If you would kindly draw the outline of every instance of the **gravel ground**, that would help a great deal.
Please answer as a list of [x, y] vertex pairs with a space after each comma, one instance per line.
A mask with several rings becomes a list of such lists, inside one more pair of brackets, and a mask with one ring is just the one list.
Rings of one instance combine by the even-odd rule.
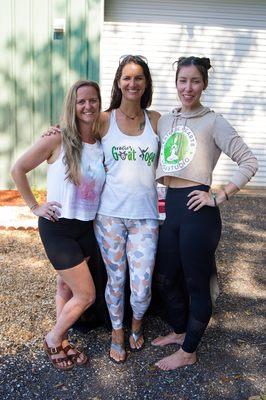
[[220, 400], [246, 400], [253, 396], [257, 399], [265, 399], [265, 370], [263, 370], [263, 347], [265, 343], [263, 319], [264, 260], [263, 247], [265, 243], [265, 195], [238, 195], [222, 207], [223, 226], [223, 235], [217, 254], [217, 262], [221, 292], [215, 312], [198, 351], [199, 362], [192, 366], [169, 372], [163, 372], [156, 369], [153, 362], [174, 351], [177, 347], [155, 348], [150, 345], [150, 341], [159, 334], [168, 332], [169, 327], [157, 317], [148, 316], [145, 328], [146, 346], [142, 352], [129, 354], [127, 362], [122, 365], [113, 364], [108, 358], [109, 332], [101, 327], [87, 333], [73, 331], [70, 336], [86, 350], [90, 357], [90, 362], [87, 366], [76, 368], [69, 372], [61, 372], [52, 368], [42, 349], [42, 337], [52, 324], [55, 316], [54, 311], [55, 273], [46, 258], [36, 231], [0, 230], [1, 242], [0, 299], [1, 303], [0, 324], [0, 399], [83, 400], [135, 399]]

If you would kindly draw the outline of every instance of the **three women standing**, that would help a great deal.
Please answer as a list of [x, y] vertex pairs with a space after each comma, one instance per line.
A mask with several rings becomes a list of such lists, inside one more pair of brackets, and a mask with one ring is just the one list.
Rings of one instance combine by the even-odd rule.
[[[62, 135], [45, 136], [17, 162], [12, 173], [18, 188], [27, 203], [36, 215], [40, 216], [39, 229], [47, 254], [59, 275], [57, 297], [57, 321], [55, 327], [47, 334], [44, 345], [47, 353], [55, 366], [61, 369], [71, 369], [74, 363], [83, 364], [88, 358], [69, 345], [66, 339], [67, 330], [86, 308], [93, 302], [95, 289], [85, 258], [91, 254], [88, 250], [88, 235], [99, 204], [94, 229], [107, 270], [106, 300], [113, 328], [110, 357], [114, 361], [120, 363], [126, 360], [123, 324], [124, 306], [124, 290], [127, 262], [129, 266], [131, 295], [130, 300], [133, 312], [130, 346], [131, 350], [140, 350], [144, 344], [142, 325], [144, 314], [151, 300], [151, 283], [158, 237], [158, 218], [155, 173], [158, 151], [157, 122], [161, 146], [160, 157], [156, 178], [168, 187], [166, 201], [166, 219], [161, 229], [158, 249], [156, 279], [167, 308], [167, 318], [174, 331], [166, 336], [155, 339], [151, 344], [159, 346], [175, 343], [181, 346], [178, 351], [155, 364], [165, 371], [196, 362], [196, 350], [210, 319], [212, 310], [210, 291], [210, 280], [215, 260], [215, 251], [220, 238], [221, 223], [218, 205], [228, 199], [249, 181], [257, 170], [257, 160], [226, 119], [201, 105], [200, 98], [208, 83], [209, 58], [183, 57], [179, 59], [176, 74], [176, 85], [182, 106], [159, 119], [160, 114], [154, 111], [145, 111], [152, 101], [152, 80], [146, 60], [140, 56], [129, 55], [121, 59], [114, 79], [110, 108], [99, 117], [101, 100], [98, 87], [84, 80], [76, 84], [69, 92]], [[48, 160], [48, 202], [42, 206], [38, 205], [28, 185], [26, 173], [44, 161]], [[227, 185], [215, 194], [210, 189], [213, 170], [222, 151], [240, 166], [238, 170]], [[100, 135], [105, 158], [106, 180], [99, 202], [104, 177], [102, 151], [95, 139], [95, 133]]]

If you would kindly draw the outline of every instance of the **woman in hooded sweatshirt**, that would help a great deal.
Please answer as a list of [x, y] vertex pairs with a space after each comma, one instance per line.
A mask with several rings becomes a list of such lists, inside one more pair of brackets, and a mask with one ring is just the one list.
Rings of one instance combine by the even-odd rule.
[[[178, 351], [160, 360], [156, 364], [161, 370], [170, 370], [196, 363], [196, 350], [210, 319], [212, 312], [212, 306], [210, 292], [210, 280], [215, 260], [215, 251], [219, 242], [221, 231], [221, 220], [218, 206], [223, 202], [227, 201], [247, 183], [257, 170], [257, 161], [253, 154], [234, 129], [224, 118], [201, 104], [200, 99], [208, 84], [208, 71], [211, 67], [209, 58], [180, 57], [177, 63], [176, 86], [182, 106], [161, 117], [158, 123], [158, 131], [161, 143], [160, 157], [157, 172], [157, 179], [168, 187], [166, 198], [166, 219], [161, 229], [159, 237], [156, 276], [158, 287], [167, 308], [167, 319], [173, 330], [170, 334], [156, 338], [151, 344], [161, 346], [174, 343], [180, 346]], [[212, 173], [222, 151], [238, 164], [238, 169], [231, 178], [229, 183], [215, 193], [211, 189]]]

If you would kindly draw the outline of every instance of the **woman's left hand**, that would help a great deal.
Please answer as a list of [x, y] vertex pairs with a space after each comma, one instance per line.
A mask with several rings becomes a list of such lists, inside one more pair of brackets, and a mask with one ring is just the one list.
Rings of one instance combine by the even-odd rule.
[[215, 207], [214, 200], [211, 196], [210, 192], [208, 192], [197, 190], [195, 190], [188, 194], [188, 197], [190, 197], [190, 198], [187, 204], [187, 205], [189, 209], [193, 209], [193, 211], [197, 211], [204, 206], [206, 206]]

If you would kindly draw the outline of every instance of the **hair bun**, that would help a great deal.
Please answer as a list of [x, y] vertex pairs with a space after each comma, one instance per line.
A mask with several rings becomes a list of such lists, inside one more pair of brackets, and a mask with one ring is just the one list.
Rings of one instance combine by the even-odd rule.
[[210, 61], [210, 59], [206, 57], [202, 57], [201, 60], [203, 67], [204, 65], [207, 70], [208, 70], [212, 67]]
[[175, 63], [179, 64], [178, 65], [183, 62], [183, 61], [187, 59], [187, 57], [181, 56], [183, 57], [179, 57], [177, 61]]
[[210, 61], [210, 59], [206, 57], [200, 57], [192, 56], [186, 57], [182, 56], [184, 57], [179, 57], [178, 60], [173, 63], [173, 65], [177, 64], [178, 67], [189, 65], [200, 65], [207, 69], [208, 70], [212, 67]]

